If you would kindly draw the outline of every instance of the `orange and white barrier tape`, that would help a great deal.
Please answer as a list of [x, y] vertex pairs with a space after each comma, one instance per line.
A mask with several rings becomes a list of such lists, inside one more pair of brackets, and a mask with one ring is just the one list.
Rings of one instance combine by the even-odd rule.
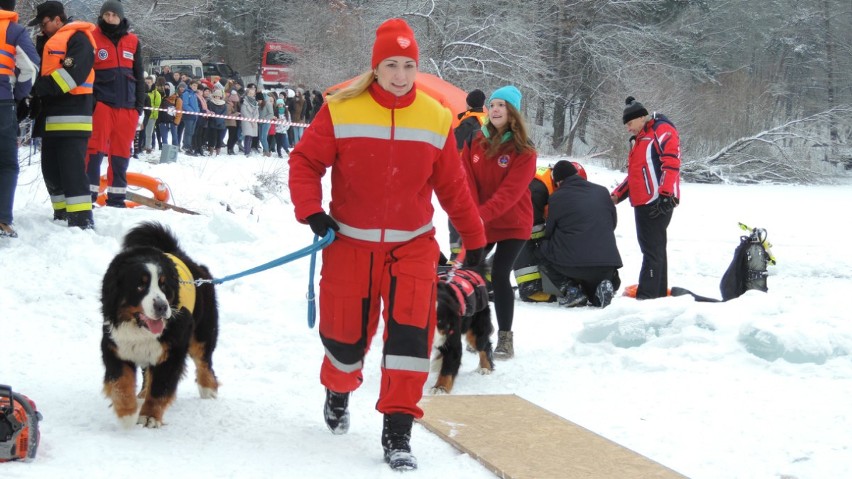
[[178, 113], [185, 115], [190, 115], [213, 118], [229, 119], [259, 123], [266, 123], [284, 126], [291, 126], [308, 127], [310, 123], [305, 123], [289, 122], [278, 119], [269, 120], [256, 118], [247, 118], [236, 115], [223, 115], [212, 113], [195, 112], [178, 110], [174, 107], [165, 109], [162, 108], [142, 107], [146, 110], [166, 112], [173, 116]]

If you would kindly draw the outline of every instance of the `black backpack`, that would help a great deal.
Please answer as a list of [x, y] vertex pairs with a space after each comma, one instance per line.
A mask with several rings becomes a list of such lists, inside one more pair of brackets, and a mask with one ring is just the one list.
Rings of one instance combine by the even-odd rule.
[[735, 251], [734, 256], [720, 283], [720, 288], [723, 302], [738, 297], [748, 290], [759, 290], [764, 292], [768, 291], [767, 280], [767, 267], [770, 261], [770, 257], [765, 248], [767, 233], [763, 228], [754, 228], [748, 236], [741, 236], [740, 242]]

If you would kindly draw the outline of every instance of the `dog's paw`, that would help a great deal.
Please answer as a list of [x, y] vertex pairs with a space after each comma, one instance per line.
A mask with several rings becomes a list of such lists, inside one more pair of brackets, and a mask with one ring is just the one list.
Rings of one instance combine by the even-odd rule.
[[215, 389], [198, 386], [200, 397], [203, 399], [216, 399], [218, 396], [218, 391]]
[[489, 368], [486, 368], [480, 367], [475, 370], [475, 372], [480, 374], [483, 375], [489, 375], [493, 373], [493, 369]]
[[137, 424], [138, 420], [137, 416], [135, 414], [117, 418], [121, 426], [125, 429], [131, 429]]
[[141, 425], [146, 428], [159, 428], [163, 426], [163, 422], [153, 417], [145, 416], [140, 415], [138, 419], [137, 424]]
[[439, 387], [434, 387], [430, 389], [430, 394], [433, 395], [446, 395], [450, 393], [442, 386], [437, 386]]

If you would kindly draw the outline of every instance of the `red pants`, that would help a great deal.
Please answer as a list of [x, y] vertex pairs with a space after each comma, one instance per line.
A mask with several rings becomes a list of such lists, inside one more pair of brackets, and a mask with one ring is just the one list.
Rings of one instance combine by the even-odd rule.
[[97, 101], [92, 120], [93, 131], [87, 146], [86, 169], [92, 195], [96, 199], [99, 190], [101, 162], [104, 154], [108, 156], [107, 184], [108, 188], [108, 201], [123, 204], [126, 190], [126, 172], [138, 122], [139, 116], [135, 109], [121, 108], [114, 108]]
[[363, 380], [363, 361], [378, 326], [380, 305], [384, 322], [381, 390], [376, 409], [382, 413], [406, 413], [420, 419], [424, 412], [417, 406], [429, 372], [430, 356], [436, 320], [436, 271], [439, 248], [433, 236], [420, 237], [389, 250], [367, 249], [340, 238], [323, 250], [323, 264], [320, 285], [320, 335], [326, 351], [321, 370], [321, 384], [336, 392], [350, 392], [358, 388]]

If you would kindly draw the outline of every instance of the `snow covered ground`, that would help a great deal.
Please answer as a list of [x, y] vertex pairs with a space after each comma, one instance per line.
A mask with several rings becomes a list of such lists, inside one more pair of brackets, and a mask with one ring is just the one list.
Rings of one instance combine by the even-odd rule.
[[[100, 286], [104, 272], [126, 230], [143, 220], [159, 220], [175, 230], [185, 250], [219, 277], [249, 269], [305, 246], [313, 239], [308, 227], [295, 222], [286, 188], [286, 160], [256, 156], [180, 157], [176, 163], [159, 165], [133, 160], [129, 169], [164, 179], [178, 205], [203, 213], [197, 216], [146, 209], [96, 209], [96, 231], [79, 231], [51, 221], [51, 210], [36, 156], [21, 173], [15, 211], [18, 240], [0, 240], [0, 381], [33, 398], [44, 416], [41, 448], [35, 461], [0, 465], [4, 478], [61, 477], [232, 477], [367, 478], [398, 477], [383, 463], [380, 444], [381, 416], [374, 409], [379, 387], [380, 332], [365, 365], [365, 384], [351, 398], [352, 428], [347, 436], [331, 436], [322, 421], [321, 406], [325, 394], [317, 378], [323, 353], [316, 329], [309, 329], [306, 320], [307, 259], [217, 286], [222, 327], [213, 365], [222, 383], [218, 400], [200, 400], [191, 375], [182, 382], [163, 429], [121, 428], [102, 393]], [[515, 360], [499, 363], [493, 376], [475, 375], [475, 355], [465, 355], [455, 394], [516, 394], [692, 478], [852, 478], [852, 322], [848, 308], [852, 283], [852, 256], [848, 249], [852, 187], [738, 186], [684, 184], [682, 201], [669, 228], [669, 284], [719, 298], [718, 283], [739, 240], [738, 221], [767, 229], [779, 265], [770, 268], [768, 294], [753, 292], [724, 304], [695, 303], [688, 296], [639, 302], [618, 295], [608, 309], [562, 309], [555, 305], [515, 304]], [[421, 469], [406, 476], [428, 478], [491, 478], [491, 472], [416, 424], [412, 444]], [[618, 244], [626, 264], [620, 273], [625, 285], [635, 283], [641, 261], [630, 206], [619, 205]], [[590, 179], [610, 188], [623, 174], [587, 164]], [[445, 215], [439, 210], [435, 219], [441, 244], [447, 249]]]

